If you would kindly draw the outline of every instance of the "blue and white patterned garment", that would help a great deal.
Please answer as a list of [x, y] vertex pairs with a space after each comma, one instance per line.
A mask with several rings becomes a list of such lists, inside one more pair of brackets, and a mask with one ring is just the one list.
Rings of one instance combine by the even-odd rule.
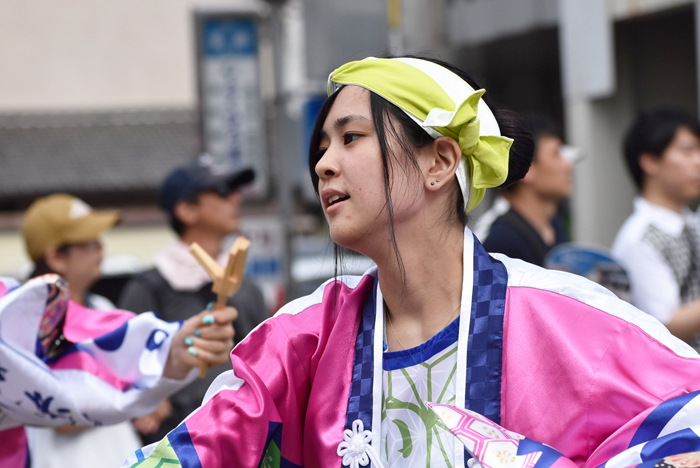
[[[197, 369], [193, 369], [185, 380], [171, 380], [162, 376], [169, 353], [172, 339], [182, 324], [164, 322], [151, 313], [136, 316], [125, 311], [95, 312], [68, 301], [64, 287], [54, 281], [55, 276], [35, 278], [22, 286], [12, 279], [0, 279], [0, 438], [15, 442], [0, 444], [0, 468], [21, 466], [16, 460], [26, 456], [26, 439], [22, 426], [26, 424], [40, 426], [61, 426], [66, 425], [99, 426], [117, 423], [154, 411], [162, 400], [196, 378]], [[46, 344], [39, 340], [38, 333], [41, 327], [52, 320], [63, 330], [56, 338], [62, 344], [57, 352], [47, 352]]]
[[457, 319], [428, 341], [417, 347], [395, 352], [385, 352], [383, 362], [383, 383], [380, 457], [385, 466], [420, 467], [454, 467], [455, 446], [459, 443], [436, 417], [434, 413], [424, 402], [428, 401], [449, 404], [455, 404], [456, 390], [457, 344], [459, 323]]

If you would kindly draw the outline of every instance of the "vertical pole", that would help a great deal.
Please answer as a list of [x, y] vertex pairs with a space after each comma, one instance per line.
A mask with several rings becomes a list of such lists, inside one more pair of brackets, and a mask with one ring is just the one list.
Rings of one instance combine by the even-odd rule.
[[697, 69], [696, 78], [696, 85], [698, 89], [698, 112], [700, 115], [700, 0], [695, 0], [694, 4], [695, 16], [695, 34], [696, 56], [696, 71]]
[[560, 56], [567, 141], [580, 149], [587, 156], [573, 168], [574, 190], [571, 199], [574, 240], [610, 247], [621, 224], [630, 212], [634, 192], [620, 154], [620, 139], [634, 114], [633, 73], [627, 55], [616, 56], [613, 29], [613, 20], [608, 13], [606, 0], [559, 0], [559, 22]]
[[283, 59], [283, 12], [285, 1], [271, 2], [272, 10], [270, 21], [273, 47], [274, 72], [275, 90], [273, 103], [274, 113], [271, 136], [272, 151], [271, 156], [275, 180], [274, 187], [276, 198], [278, 215], [282, 223], [282, 274], [285, 293], [289, 294], [292, 285], [291, 278], [291, 243], [293, 213], [292, 168], [290, 159], [297, 154], [285, 142], [294, 141], [290, 122], [285, 111], [285, 99], [283, 82], [284, 78]]
[[387, 0], [388, 37], [388, 45], [390, 54], [398, 56], [404, 54], [403, 37], [401, 27], [401, 0]]
[[446, 49], [445, 0], [401, 0], [400, 21], [399, 28], [401, 35], [401, 43], [403, 47], [403, 53], [426, 55], [445, 58]]

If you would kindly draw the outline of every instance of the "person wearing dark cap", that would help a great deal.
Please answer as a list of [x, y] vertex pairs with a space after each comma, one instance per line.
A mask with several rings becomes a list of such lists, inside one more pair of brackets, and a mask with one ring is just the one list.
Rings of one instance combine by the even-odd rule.
[[[223, 246], [239, 228], [242, 199], [238, 189], [254, 180], [254, 172], [250, 169], [232, 171], [224, 169], [215, 163], [209, 155], [203, 155], [193, 162], [175, 169], [164, 179], [160, 194], [160, 206], [167, 213], [171, 227], [179, 238], [163, 250], [154, 259], [155, 267], [135, 277], [126, 284], [119, 301], [119, 307], [137, 312], [153, 311], [166, 321], [184, 320], [216, 299], [210, 277], [189, 252], [189, 246], [195, 241], [213, 258], [224, 266], [229, 253]], [[200, 405], [208, 387], [218, 374], [232, 368], [230, 363], [209, 369], [206, 377], [198, 380], [171, 397], [172, 414], [163, 421], [157, 413], [135, 420], [136, 428], [141, 432], [144, 443], [150, 443], [161, 439], [190, 413]], [[269, 317], [262, 293], [253, 282], [244, 278], [240, 289], [229, 301], [229, 305], [236, 308], [239, 314], [234, 324], [237, 340], [241, 340], [261, 322]]]

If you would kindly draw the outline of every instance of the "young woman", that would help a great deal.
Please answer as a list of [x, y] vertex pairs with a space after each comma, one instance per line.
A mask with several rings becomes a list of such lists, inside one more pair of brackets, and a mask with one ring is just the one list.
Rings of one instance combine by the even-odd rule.
[[426, 400], [470, 409], [513, 431], [555, 447], [579, 465], [598, 466], [637, 441], [657, 437], [661, 429], [637, 435], [651, 410], [666, 400], [700, 388], [700, 359], [688, 346], [672, 337], [662, 326], [590, 281], [564, 273], [552, 272], [501, 256], [492, 259], [466, 227], [466, 212], [478, 204], [485, 188], [506, 184], [523, 177], [532, 158], [533, 143], [519, 117], [486, 104], [479, 89], [467, 75], [441, 62], [416, 58], [370, 59], [344, 64], [329, 77], [329, 97], [322, 108], [311, 139], [310, 170], [335, 244], [368, 255], [378, 265], [360, 277], [336, 277], [309, 296], [292, 302], [250, 334], [232, 352], [233, 370], [215, 380], [202, 406], [161, 442], [134, 454], [124, 466], [155, 466], [166, 459], [176, 467], [232, 467], [429, 466], [464, 467], [469, 456], [426, 404]]

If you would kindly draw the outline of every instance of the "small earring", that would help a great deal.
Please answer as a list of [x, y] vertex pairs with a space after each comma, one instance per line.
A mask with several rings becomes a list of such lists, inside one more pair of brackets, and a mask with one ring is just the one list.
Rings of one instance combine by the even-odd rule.
[[437, 177], [436, 182], [440, 182], [440, 179], [438, 178]]
[[430, 185], [433, 186], [435, 185], [435, 182], [431, 182]]

